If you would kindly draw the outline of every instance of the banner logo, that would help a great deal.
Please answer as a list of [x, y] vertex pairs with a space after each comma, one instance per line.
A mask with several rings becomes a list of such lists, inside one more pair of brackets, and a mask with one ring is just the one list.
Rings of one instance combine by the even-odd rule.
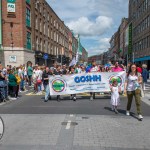
[[57, 79], [52, 82], [52, 87], [55, 92], [60, 92], [64, 91], [64, 90], [66, 86], [65, 81], [64, 81], [61, 79]]
[[113, 81], [116, 80], [118, 84], [118, 86], [121, 86], [123, 82], [122, 78], [119, 76], [111, 76], [109, 80], [109, 84], [112, 85]]

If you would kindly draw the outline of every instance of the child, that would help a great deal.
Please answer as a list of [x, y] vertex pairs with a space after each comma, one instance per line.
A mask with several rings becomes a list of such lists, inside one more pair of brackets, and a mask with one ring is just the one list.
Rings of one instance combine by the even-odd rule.
[[117, 108], [120, 102], [119, 92], [121, 92], [120, 86], [119, 88], [118, 85], [117, 80], [113, 80], [113, 82], [111, 88], [111, 99], [112, 111], [115, 111], [116, 114], [118, 114], [118, 112]]

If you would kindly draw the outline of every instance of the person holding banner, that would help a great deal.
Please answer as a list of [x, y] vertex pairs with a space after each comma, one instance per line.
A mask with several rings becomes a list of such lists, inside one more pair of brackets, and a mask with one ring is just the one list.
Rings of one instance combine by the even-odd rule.
[[[54, 76], [57, 75], [63, 76], [61, 75], [63, 74], [61, 70], [61, 66], [59, 65], [57, 65], [56, 68], [53, 73]], [[57, 100], [59, 103], [61, 99], [60, 95], [57, 95]]]
[[[89, 71], [90, 72], [98, 72], [99, 69], [98, 68], [95, 61], [93, 59], [92, 64], [92, 66]], [[91, 100], [95, 99], [95, 92], [91, 92], [90, 95], [90, 100], [93, 101]]]
[[52, 74], [49, 69], [50, 68], [46, 67], [45, 71], [44, 71], [42, 76], [44, 88], [45, 90], [45, 98], [44, 102], [47, 102], [49, 98], [50, 99], [51, 99], [49, 85], [49, 76], [52, 75]]
[[[72, 65], [70, 68], [70, 74], [75, 74], [75, 69]], [[76, 101], [76, 94], [71, 94], [70, 99], [73, 99], [73, 101]]]
[[136, 106], [139, 120], [142, 120], [143, 118], [142, 114], [141, 113], [141, 93], [140, 84], [142, 84], [142, 78], [141, 74], [137, 72], [137, 66], [134, 64], [133, 63], [130, 67], [126, 77], [126, 79], [124, 87], [124, 91], [125, 95], [127, 93], [128, 100], [127, 107], [126, 115], [128, 116], [130, 115], [130, 111], [133, 98], [134, 95], [135, 98]]

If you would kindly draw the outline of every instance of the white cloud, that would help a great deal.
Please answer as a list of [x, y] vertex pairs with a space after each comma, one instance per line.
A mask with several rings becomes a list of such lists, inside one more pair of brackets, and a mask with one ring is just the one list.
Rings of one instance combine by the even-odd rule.
[[98, 43], [97, 46], [93, 47], [90, 47], [89, 51], [88, 49], [89, 56], [90, 56], [103, 53], [103, 52], [107, 51], [110, 46], [109, 42], [110, 40], [110, 38], [105, 38], [107, 37], [103, 38], [102, 37], [99, 41], [98, 39]]
[[105, 16], [100, 16], [96, 18], [95, 21], [91, 21], [86, 17], [82, 17], [75, 21], [70, 21], [72, 22], [67, 23], [67, 26], [74, 31], [74, 32], [84, 36], [92, 36], [101, 35], [107, 31], [112, 25], [113, 21], [111, 20], [113, 19]]

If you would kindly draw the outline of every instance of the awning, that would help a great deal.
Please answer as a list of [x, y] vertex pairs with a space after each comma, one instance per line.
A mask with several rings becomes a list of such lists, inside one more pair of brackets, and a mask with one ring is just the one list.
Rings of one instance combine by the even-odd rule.
[[150, 60], [150, 56], [144, 56], [146, 57], [137, 58], [133, 61], [135, 62], [141, 61]]

